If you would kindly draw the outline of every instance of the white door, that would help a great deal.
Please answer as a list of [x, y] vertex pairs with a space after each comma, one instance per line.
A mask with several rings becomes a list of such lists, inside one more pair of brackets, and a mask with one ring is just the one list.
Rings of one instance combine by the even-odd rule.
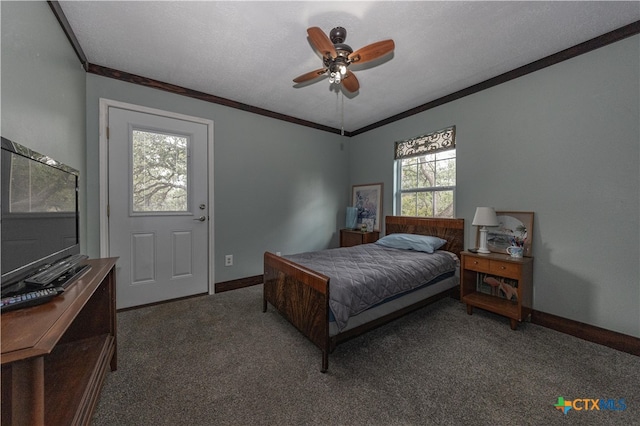
[[117, 272], [117, 308], [125, 308], [208, 292], [209, 226], [208, 175], [208, 130], [205, 124], [120, 108], [108, 107], [108, 200], [109, 256], [119, 256]]

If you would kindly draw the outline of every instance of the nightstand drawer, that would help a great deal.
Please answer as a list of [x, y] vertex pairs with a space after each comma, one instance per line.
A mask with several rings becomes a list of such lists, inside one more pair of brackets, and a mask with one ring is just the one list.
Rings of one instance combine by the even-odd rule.
[[516, 263], [504, 262], [493, 260], [490, 261], [489, 270], [490, 273], [509, 278], [520, 279], [521, 273], [521, 265]]
[[476, 257], [465, 257], [464, 264], [464, 269], [476, 271], [481, 272], [490, 272], [490, 260]]

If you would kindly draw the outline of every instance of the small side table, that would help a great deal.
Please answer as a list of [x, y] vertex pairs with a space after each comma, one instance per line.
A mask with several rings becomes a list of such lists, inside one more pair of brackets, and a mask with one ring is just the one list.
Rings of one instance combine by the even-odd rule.
[[467, 313], [471, 316], [474, 306], [509, 318], [511, 329], [516, 330], [518, 323], [524, 320], [532, 313], [532, 287], [533, 257], [515, 258], [505, 254], [494, 253], [486, 254], [480, 254], [463, 251], [461, 255], [461, 301], [467, 305]]
[[340, 232], [340, 247], [348, 247], [362, 244], [373, 243], [379, 239], [379, 231], [363, 232], [359, 230], [341, 229]]

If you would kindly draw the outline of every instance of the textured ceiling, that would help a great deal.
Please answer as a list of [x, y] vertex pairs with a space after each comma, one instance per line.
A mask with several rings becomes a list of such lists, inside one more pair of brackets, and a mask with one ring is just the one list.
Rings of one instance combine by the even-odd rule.
[[[62, 1], [61, 6], [89, 63], [135, 74], [335, 128], [353, 131], [455, 92], [624, 26], [640, 20], [640, 2], [578, 1], [561, 2], [401, 1], [390, 2], [330, 1], [315, 2], [181, 1]], [[360, 90], [354, 94], [341, 93], [324, 77], [297, 88], [291, 79], [323, 66], [321, 59], [308, 42], [306, 28], [317, 25], [327, 33], [335, 26], [345, 27], [348, 32], [346, 41], [354, 50], [380, 40], [392, 38], [396, 46], [394, 53], [374, 63], [351, 67], [360, 82]]]

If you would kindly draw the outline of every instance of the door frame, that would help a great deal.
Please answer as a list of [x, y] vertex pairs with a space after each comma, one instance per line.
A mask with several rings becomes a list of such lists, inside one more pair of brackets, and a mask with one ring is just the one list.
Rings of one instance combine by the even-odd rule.
[[128, 110], [202, 124], [207, 127], [207, 176], [209, 216], [207, 223], [208, 241], [208, 281], [207, 285], [209, 294], [215, 294], [214, 251], [214, 164], [213, 160], [214, 146], [214, 124], [213, 120], [206, 119], [118, 101], [100, 98], [99, 103], [99, 176], [100, 204], [99, 208], [100, 216], [100, 257], [109, 257], [109, 232], [108, 209], [109, 194], [108, 165], [108, 142], [107, 138], [108, 116], [108, 111], [110, 107]]

